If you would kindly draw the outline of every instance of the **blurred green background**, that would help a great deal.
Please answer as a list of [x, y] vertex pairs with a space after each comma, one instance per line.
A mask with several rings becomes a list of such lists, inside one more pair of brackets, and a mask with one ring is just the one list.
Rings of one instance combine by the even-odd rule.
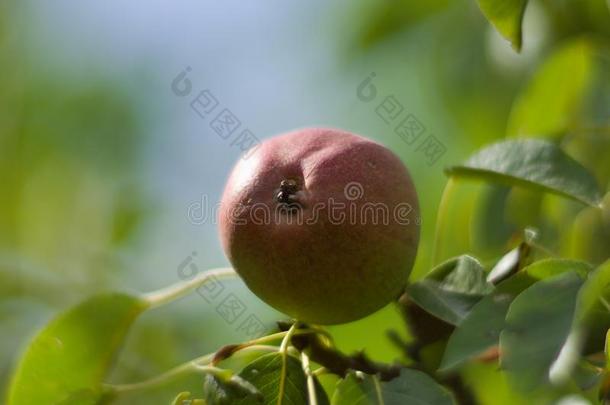
[[[477, 147], [520, 131], [510, 126], [521, 113], [517, 105], [543, 65], [568, 43], [538, 91], [546, 96], [526, 121], [528, 135], [562, 136], [562, 145], [595, 173], [603, 189], [609, 184], [610, 52], [610, 12], [605, 0], [564, 0], [530, 1], [525, 15], [523, 51], [516, 53], [485, 19], [474, 0], [393, 1], [279, 2], [197, 1], [130, 3], [25, 0], [0, 2], [0, 398], [4, 393], [12, 367], [31, 335], [59, 310], [94, 293], [114, 289], [149, 291], [179, 281], [179, 265], [191, 255], [199, 271], [228, 264], [218, 242], [213, 214], [225, 180], [240, 151], [210, 129], [210, 118], [202, 119], [188, 106], [193, 94], [207, 89], [261, 140], [296, 127], [326, 125], [344, 128], [381, 141], [402, 157], [416, 182], [422, 210], [422, 237], [414, 279], [429, 271], [437, 208], [446, 179], [442, 168], [465, 159]], [[459, 183], [450, 213], [441, 256], [470, 253], [491, 261], [511, 246], [508, 240], [526, 225], [537, 225], [547, 246], [563, 255], [599, 262], [608, 254], [609, 229], [590, 229], [595, 213], [580, 212], [580, 206], [532, 193]], [[244, 335], [217, 313], [215, 305], [197, 295], [143, 316], [133, 329], [111, 381], [138, 381], [230, 342], [244, 341]], [[389, 328], [407, 338], [408, 332], [395, 308], [391, 306], [363, 320], [330, 329], [345, 351], [363, 349], [377, 360], [391, 361], [402, 355], [385, 336]], [[391, 95], [397, 101], [425, 127], [424, 136], [435, 136], [445, 151], [434, 160], [404, 141], [378, 114], [377, 105]], [[472, 365], [465, 373], [482, 403], [528, 403], [510, 391], [494, 365]], [[226, 285], [269, 329], [280, 317], [236, 281]], [[174, 94], [172, 80], [188, 66], [193, 93], [190, 98]], [[358, 87], [372, 74], [377, 97], [369, 103], [358, 97]], [[180, 382], [148, 397], [166, 400], [196, 380]], [[498, 207], [507, 197], [515, 208], [504, 212]], [[194, 216], [192, 208], [201, 206], [208, 217]], [[587, 238], [597, 239], [597, 245], [582, 242]]]

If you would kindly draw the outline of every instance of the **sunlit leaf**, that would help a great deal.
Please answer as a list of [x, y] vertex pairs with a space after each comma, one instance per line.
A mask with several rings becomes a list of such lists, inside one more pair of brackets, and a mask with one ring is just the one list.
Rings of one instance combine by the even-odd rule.
[[9, 405], [27, 405], [39, 403], [54, 403], [66, 400], [71, 395], [91, 395], [101, 389], [101, 384], [134, 319], [146, 308], [145, 302], [138, 298], [122, 294], [106, 294], [89, 299], [59, 315], [40, 332], [30, 344], [21, 360], [13, 377], [8, 398]]
[[530, 249], [529, 245], [525, 243], [521, 243], [518, 247], [511, 250], [500, 259], [491, 270], [487, 277], [488, 283], [496, 284], [509, 277], [520, 269], [523, 265], [529, 253]]
[[570, 42], [556, 50], [539, 68], [515, 103], [509, 120], [508, 131], [509, 136], [536, 136], [546, 137], [557, 136], [564, 133], [577, 114], [592, 79], [594, 63], [594, 48], [591, 43], [584, 39], [579, 39]]
[[452, 258], [436, 267], [423, 279], [407, 287], [407, 294], [412, 301], [427, 312], [451, 324], [456, 325], [460, 323], [472, 306], [493, 289], [492, 285], [485, 280], [485, 273], [480, 263], [471, 256], [465, 255], [456, 258]]
[[206, 405], [206, 401], [205, 403], [204, 400], [200, 399], [193, 399], [190, 392], [182, 392], [173, 400], [171, 405]]
[[535, 226], [540, 227], [540, 222], [544, 216], [542, 206], [546, 196], [540, 189], [520, 187], [512, 187], [508, 198], [506, 212], [507, 221], [519, 228], [524, 228], [530, 226]]
[[557, 357], [551, 365], [548, 374], [549, 381], [554, 385], [559, 386], [567, 382], [570, 378], [578, 365], [582, 349], [585, 339], [585, 330], [573, 322], [570, 332]]
[[451, 394], [444, 388], [427, 375], [419, 371], [407, 369], [402, 369], [400, 376], [388, 382], [382, 382], [375, 376], [351, 373], [347, 375], [345, 379], [339, 382], [332, 398], [331, 405], [388, 405], [421, 404], [450, 405], [455, 403]]
[[80, 390], [70, 394], [65, 398], [61, 401], [58, 402], [54, 405], [72, 405], [76, 404], [81, 405], [100, 405], [104, 403], [109, 403], [106, 401], [104, 401], [105, 396], [102, 391], [86, 390]]
[[595, 318], [596, 312], [601, 312], [605, 315], [610, 315], [610, 259], [597, 268], [590, 274], [582, 288], [579, 296], [578, 307], [579, 316], [582, 322], [586, 323]]
[[239, 374], [240, 377], [249, 382], [262, 394], [263, 400], [259, 403], [250, 395], [240, 400], [236, 400], [231, 404], [247, 404], [258, 403], [268, 405], [278, 405], [283, 404], [298, 405], [300, 404], [307, 405], [307, 380], [300, 361], [292, 356], [286, 356], [286, 368], [283, 364], [282, 357], [279, 353], [272, 353], [260, 357], [245, 367]]
[[241, 377], [235, 375], [229, 376], [224, 379], [212, 374], [207, 374], [204, 379], [204, 391], [206, 404], [229, 405], [238, 400], [249, 397], [254, 401], [262, 402], [263, 398], [261, 393], [249, 382]]
[[521, 49], [522, 41], [522, 23], [523, 17], [528, 0], [478, 0], [479, 6], [486, 17], [494, 26], [503, 37], [510, 41], [514, 49], [518, 51]]
[[445, 171], [451, 176], [476, 178], [503, 184], [521, 186], [542, 190], [560, 195], [594, 206], [599, 206], [601, 199], [601, 195], [595, 179], [582, 165], [570, 157], [552, 142], [534, 139], [522, 139], [498, 142], [482, 149], [469, 158], [463, 165], [450, 167]]
[[[0, 302], [0, 342], [0, 364], [8, 365], [13, 363], [16, 358], [16, 353], [23, 349], [24, 341], [24, 337], [30, 336], [44, 325], [53, 315], [52, 308], [39, 302], [32, 297], [11, 298], [5, 296]], [[0, 371], [0, 381], [6, 381], [9, 376], [9, 370], [6, 368]], [[6, 384], [0, 384], [0, 398], [4, 398], [7, 390]]]
[[480, 196], [477, 202], [477, 214], [472, 217], [471, 222], [471, 236], [474, 246], [477, 251], [490, 251], [499, 253], [503, 251], [507, 242], [515, 231], [516, 227], [508, 221], [505, 212], [507, 208], [511, 188], [503, 185], [489, 184], [484, 187]]
[[590, 273], [589, 274], [579, 293], [577, 305], [577, 312], [573, 328], [576, 330], [581, 329], [586, 331], [587, 335], [587, 341], [581, 342], [581, 351], [591, 347], [600, 352], [604, 346], [606, 333], [610, 326], [610, 259]]
[[524, 272], [534, 279], [541, 280], [554, 277], [561, 274], [569, 272], [574, 272], [584, 279], [588, 276], [593, 269], [591, 265], [585, 262], [577, 260], [566, 259], [548, 258], [550, 259], [545, 259], [535, 262], [523, 269]]
[[512, 303], [507, 314], [505, 327], [500, 336], [501, 365], [507, 372], [512, 383], [521, 390], [529, 391], [549, 382], [549, 372], [571, 333], [576, 307], [578, 293], [584, 281], [576, 272], [567, 272], [554, 277], [537, 282], [519, 295]]
[[[589, 207], [580, 211], [573, 221], [569, 238], [566, 248], [569, 252], [569, 256], [580, 259], [589, 261], [596, 264], [600, 264], [604, 262], [608, 256], [608, 246], [610, 246], [610, 228], [609, 224], [605, 219], [606, 214], [601, 210], [591, 207]], [[604, 203], [610, 205], [610, 193], [603, 198], [607, 201]]]

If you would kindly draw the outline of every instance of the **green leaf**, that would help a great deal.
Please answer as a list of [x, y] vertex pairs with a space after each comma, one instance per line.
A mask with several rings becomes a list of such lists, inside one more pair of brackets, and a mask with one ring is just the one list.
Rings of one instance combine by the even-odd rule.
[[527, 4], [527, 0], [478, 0], [479, 6], [486, 17], [494, 26], [500, 34], [510, 42], [515, 50], [520, 51], [522, 44], [522, 22], [525, 9]]
[[553, 52], [537, 71], [516, 101], [510, 116], [508, 126], [508, 136], [551, 137], [564, 134], [579, 111], [592, 79], [594, 67], [594, 46], [585, 39], [578, 39], [570, 42]]
[[475, 303], [492, 290], [493, 286], [485, 281], [485, 274], [482, 266], [474, 257], [463, 255], [449, 260], [437, 266], [423, 279], [407, 287], [407, 294], [412, 301], [427, 312], [451, 324], [456, 325], [460, 323]]
[[520, 139], [499, 142], [491, 145], [479, 151], [472, 156], [462, 165], [448, 168], [446, 172], [449, 176], [476, 178], [503, 184], [521, 186], [546, 191], [560, 195], [594, 206], [599, 206], [601, 199], [601, 195], [594, 177], [579, 163], [566, 154], [555, 144], [547, 141], [532, 139]]
[[425, 279], [438, 282], [440, 287], [447, 291], [459, 292], [459, 293], [484, 295], [490, 292], [494, 287], [485, 281], [486, 277], [481, 263], [474, 257], [467, 255], [463, 255], [448, 260], [435, 267], [431, 272], [426, 275]]
[[481, 355], [498, 344], [500, 334], [505, 326], [505, 318], [511, 303], [520, 293], [539, 280], [553, 277], [563, 273], [576, 272], [584, 279], [592, 269], [588, 263], [573, 260], [559, 259], [546, 259], [534, 263], [526, 267], [520, 272], [497, 285], [495, 290], [476, 304], [450, 337], [441, 363], [440, 370], [445, 371], [461, 366], [464, 362]]
[[535, 262], [523, 269], [529, 276], [539, 280], [541, 280], [554, 277], [561, 274], [569, 272], [574, 272], [584, 279], [592, 272], [593, 268], [590, 264], [582, 261], [569, 259], [564, 259], [548, 258], [550, 259], [545, 259]]
[[450, 337], [439, 369], [441, 371], [447, 371], [460, 366], [465, 362], [481, 355], [498, 344], [500, 334], [505, 326], [505, 317], [510, 305], [517, 295], [536, 281], [524, 273], [520, 273], [498, 285], [494, 291], [476, 304]]
[[410, 299], [427, 312], [444, 321], [452, 325], [458, 325], [466, 316], [471, 309], [482, 297], [478, 295], [471, 295], [441, 290], [436, 283], [427, 280], [423, 280], [408, 287], [407, 291]]
[[[530, 277], [541, 279], [574, 275], [579, 280], [586, 280], [578, 290], [575, 297], [570, 296], [564, 304], [573, 306], [571, 319], [563, 318], [565, 322], [569, 322], [569, 329], [562, 334], [554, 333], [545, 342], [549, 348], [553, 345], [559, 348], [554, 357], [548, 355], [547, 359], [550, 363], [548, 370], [541, 367], [539, 377], [544, 378], [543, 373], [546, 372], [546, 379], [557, 386], [565, 383], [572, 374], [578, 369], [580, 356], [585, 340], [585, 322], [588, 312], [585, 298], [600, 283], [600, 279], [596, 277], [590, 264], [581, 261], [558, 259], [548, 259], [533, 264], [524, 270]], [[558, 310], [557, 316], [567, 317], [567, 312]], [[521, 381], [516, 384], [524, 387]], [[532, 387], [525, 386], [525, 390]]]
[[399, 405], [419, 404], [450, 405], [455, 403], [451, 394], [444, 388], [423, 372], [409, 369], [402, 369], [400, 376], [388, 382], [381, 382], [378, 377], [364, 374], [349, 373], [346, 377], [338, 383], [332, 399], [332, 405]]
[[604, 347], [607, 330], [610, 328], [610, 260], [608, 260], [593, 271], [589, 273], [587, 278], [580, 291], [578, 297], [576, 312], [573, 327], [573, 333], [583, 335], [582, 339], [578, 342], [579, 346], [574, 348], [579, 354], [584, 349], [591, 348], [599, 351]]
[[142, 299], [122, 294], [106, 294], [91, 298], [59, 315], [42, 330], [38, 334], [29, 345], [14, 374], [8, 397], [9, 405], [27, 405], [41, 403], [54, 403], [66, 400], [71, 395], [88, 395], [81, 393], [87, 390], [94, 392], [101, 391], [101, 384], [134, 319], [146, 308], [146, 304]]
[[90, 390], [86, 389], [87, 390], [82, 390], [76, 391], [70, 394], [64, 399], [56, 403], [55, 405], [72, 405], [76, 404], [81, 405], [99, 405], [103, 403], [108, 403], [104, 401], [107, 397], [103, 392], [99, 391]]
[[[608, 257], [608, 246], [610, 246], [610, 227], [607, 219], [605, 219], [608, 214], [601, 210], [593, 207], [589, 207], [580, 211], [573, 220], [572, 226], [565, 251], [571, 257], [582, 259], [598, 264], [603, 263]], [[602, 206], [610, 207], [610, 192], [603, 198]], [[608, 141], [610, 145], [610, 135]], [[610, 179], [610, 176], [605, 178]]]
[[[263, 395], [263, 400], [258, 402], [250, 395], [243, 399], [234, 401], [233, 403], [243, 405], [256, 403], [274, 405], [288, 404], [293, 405], [307, 405], [307, 380], [300, 361], [289, 354], [286, 358], [286, 367], [283, 366], [282, 356], [278, 353], [272, 353], [260, 357], [249, 364], [239, 373], [239, 376], [252, 384]], [[281, 391], [281, 381], [284, 377], [283, 391]]]
[[[467, 361], [483, 354], [497, 345], [501, 333], [506, 327], [506, 315], [513, 300], [523, 291], [539, 280], [555, 277], [564, 273], [574, 272], [584, 279], [590, 274], [592, 267], [587, 263], [575, 260], [557, 259], [546, 259], [534, 263], [526, 267], [520, 272], [497, 285], [494, 291], [474, 306], [471, 311], [450, 337], [439, 369], [444, 372], [461, 366]], [[568, 335], [557, 360], [553, 362], [549, 373], [553, 370], [558, 381], [564, 378], [578, 362], [574, 363], [574, 353], [579, 354], [581, 341], [578, 334], [579, 328], [573, 321], [570, 333], [572, 340]], [[585, 286], [578, 294], [579, 299]]]
[[506, 215], [504, 214], [507, 209], [509, 196], [511, 191], [511, 187], [494, 184], [484, 184], [481, 194], [478, 199], [476, 209], [477, 215], [474, 215], [471, 220], [471, 229], [470, 233], [473, 244], [473, 250], [486, 252], [491, 251], [498, 254], [504, 251], [507, 242], [516, 231], [517, 227], [509, 221]]
[[589, 275], [579, 294], [578, 309], [579, 320], [584, 324], [589, 323], [595, 318], [597, 313], [601, 312], [602, 314], [607, 316], [610, 309], [609, 300], [610, 302], [610, 259], [594, 270]]
[[501, 365], [507, 372], [512, 383], [520, 390], [528, 391], [549, 383], [549, 373], [570, 335], [574, 318], [578, 293], [583, 283], [583, 279], [575, 272], [567, 272], [554, 277], [537, 282], [520, 294], [511, 304], [506, 319], [506, 325], [500, 336]]

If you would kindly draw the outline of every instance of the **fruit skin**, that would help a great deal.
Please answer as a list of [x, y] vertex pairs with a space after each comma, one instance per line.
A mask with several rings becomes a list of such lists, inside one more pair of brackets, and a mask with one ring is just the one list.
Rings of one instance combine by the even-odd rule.
[[[359, 319], [379, 309], [398, 297], [404, 288], [415, 259], [419, 238], [419, 211], [416, 191], [406, 168], [397, 156], [382, 145], [360, 136], [336, 129], [309, 128], [295, 131], [266, 140], [249, 156], [236, 164], [226, 186], [219, 209], [219, 228], [222, 245], [234, 268], [253, 292], [272, 307], [301, 321], [318, 324], [339, 324]], [[370, 204], [384, 203], [389, 216], [389, 222], [380, 213], [375, 224]], [[397, 221], [399, 206], [410, 212]], [[345, 218], [331, 213], [344, 212]]]

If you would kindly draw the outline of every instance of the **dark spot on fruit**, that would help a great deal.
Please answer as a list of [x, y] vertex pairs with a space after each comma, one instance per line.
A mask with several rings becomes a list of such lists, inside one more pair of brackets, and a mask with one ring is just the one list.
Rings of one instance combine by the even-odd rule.
[[296, 194], [299, 190], [298, 183], [294, 180], [290, 179], [286, 179], [281, 181], [280, 186], [276, 193], [275, 198], [278, 203], [285, 205], [285, 208], [289, 208], [291, 210], [295, 209], [296, 210], [299, 206], [296, 196]]

